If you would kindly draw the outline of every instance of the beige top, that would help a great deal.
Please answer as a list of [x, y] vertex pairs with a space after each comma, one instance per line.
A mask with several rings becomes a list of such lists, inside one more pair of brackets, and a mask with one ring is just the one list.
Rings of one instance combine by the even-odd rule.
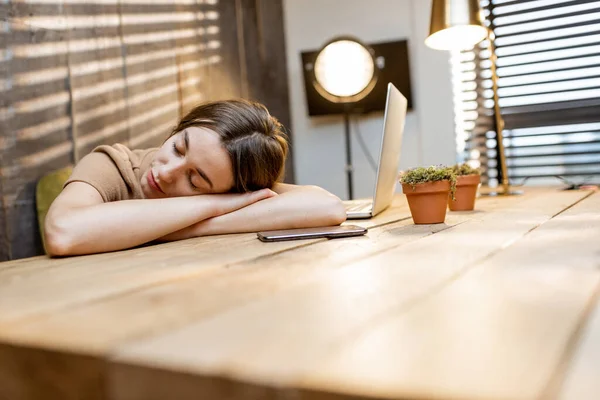
[[74, 169], [70, 177], [66, 182], [65, 186], [72, 182], [84, 182], [89, 184], [99, 191], [104, 202], [108, 202], [132, 199], [143, 199], [143, 194], [140, 182], [142, 175], [149, 167], [153, 159], [154, 153], [159, 149], [155, 148], [143, 150], [131, 150], [122, 144], [116, 144], [111, 146], [107, 145], [98, 146], [90, 153], [81, 159]]

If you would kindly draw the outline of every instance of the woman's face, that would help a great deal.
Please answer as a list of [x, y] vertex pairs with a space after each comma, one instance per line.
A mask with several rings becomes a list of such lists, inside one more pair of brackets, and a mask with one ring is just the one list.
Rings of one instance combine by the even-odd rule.
[[160, 198], [189, 196], [199, 194], [222, 193], [230, 191], [234, 184], [233, 171], [229, 155], [222, 145], [218, 134], [209, 129], [197, 127], [189, 127], [169, 138], [154, 155], [154, 159], [150, 167], [143, 175], [141, 179], [141, 187], [146, 198]]

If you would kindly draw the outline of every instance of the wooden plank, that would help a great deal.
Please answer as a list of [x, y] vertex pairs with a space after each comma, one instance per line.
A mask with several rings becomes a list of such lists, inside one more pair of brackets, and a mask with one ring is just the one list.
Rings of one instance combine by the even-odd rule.
[[[82, 303], [152, 285], [205, 273], [211, 268], [220, 268], [228, 265], [279, 251], [284, 251], [303, 244], [295, 242], [283, 242], [261, 245], [257, 243], [256, 234], [242, 234], [209, 237], [145, 247], [113, 253], [92, 255], [62, 259], [37, 258], [24, 265], [3, 271], [0, 283], [0, 323], [62, 308], [75, 303]], [[232, 247], [236, 248], [235, 252], [230, 251]]]
[[[27, 2], [13, 2], [9, 5], [12, 15], [19, 16], [39, 15], [56, 16], [61, 16], [63, 9], [67, 11], [69, 15], [90, 16], [89, 4], [83, 3], [49, 3], [45, 4], [41, 2], [33, 3], [28, 3]], [[124, 14], [166, 13], [172, 11], [172, 5], [167, 2], [156, 3], [151, 0], [144, 2], [121, 2], [119, 6]], [[180, 7], [189, 12], [197, 12], [200, 6], [202, 10], [209, 9], [214, 9], [215, 5], [206, 3], [200, 4], [196, 2], [189, 2], [186, 4], [179, 2]], [[95, 11], [99, 14], [111, 14], [115, 13], [115, 5], [110, 3], [95, 2]]]
[[[2, 107], [7, 107], [3, 116], [2, 131], [2, 139], [0, 149], [2, 187], [5, 224], [0, 233], [3, 237], [2, 242], [9, 244], [8, 256], [12, 258], [25, 257], [43, 253], [43, 249], [37, 228], [37, 221], [34, 195], [36, 182], [46, 171], [51, 170], [62, 164], [65, 160], [56, 158], [32, 160], [22, 156], [29, 153], [25, 149], [30, 146], [30, 153], [34, 153], [49, 144], [55, 143], [55, 140], [66, 132], [58, 132], [55, 137], [34, 143], [20, 140], [17, 130], [22, 120], [29, 120], [28, 115], [36, 115], [39, 120], [52, 120], [65, 115], [65, 108], [49, 109], [35, 112], [23, 113], [18, 104], [21, 99], [17, 97], [19, 89], [15, 87], [4, 93]], [[4, 48], [12, 48], [10, 56], [3, 63], [2, 70], [4, 79], [10, 79], [21, 70], [15, 67], [18, 56], [14, 51], [14, 36], [8, 34], [3, 38]], [[28, 41], [33, 45], [45, 40], [60, 41], [60, 35], [55, 32], [45, 32], [41, 34], [32, 30], [27, 30], [31, 35]], [[65, 57], [52, 59], [54, 63], [46, 63], [45, 68], [60, 68], [65, 66]], [[34, 161], [40, 164], [35, 170], [28, 167], [28, 163]]]
[[[10, 243], [7, 237], [7, 229], [8, 227], [6, 215], [6, 210], [2, 203], [2, 201], [0, 200], [0, 261], [8, 260], [10, 257]], [[2, 178], [0, 174], [0, 199], [2, 199], [4, 195], [2, 185]]]
[[[597, 288], [595, 303], [590, 304], [589, 313], [581, 331], [573, 335], [575, 345], [573, 354], [568, 354], [559, 371], [557, 378], [559, 388], [551, 393], [558, 393], [559, 400], [590, 400], [597, 399], [600, 392], [599, 372], [600, 348], [600, 288]], [[598, 225], [598, 210], [600, 210], [600, 192], [581, 205], [579, 209], [586, 207], [588, 214], [586, 223]], [[583, 245], [575, 240], [569, 241], [578, 247], [574, 250], [573, 265], [581, 265], [581, 261], [585, 256]], [[593, 262], [591, 268], [600, 269], [600, 246], [596, 241], [595, 252], [591, 255]], [[589, 242], [598, 238], [600, 232], [598, 227], [595, 232], [588, 229], [584, 232], [578, 231], [576, 237], [582, 237], [585, 232], [589, 234], [585, 241]]]
[[[27, 263], [7, 264], [19, 267], [0, 269], [0, 324], [16, 319], [25, 318], [65, 307], [71, 304], [79, 304], [158, 284], [189, 277], [208, 274], [230, 265], [316, 243], [325, 239], [286, 242], [260, 243], [254, 233], [205, 237], [139, 248], [118, 252], [60, 259], [36, 258]], [[405, 205], [397, 208], [391, 208], [367, 224], [387, 224], [402, 218], [408, 218], [409, 212]], [[397, 201], [403, 205], [402, 195]]]
[[[15, 162], [14, 157], [10, 157], [10, 151], [14, 150], [15, 136], [13, 132], [12, 126], [14, 122], [10, 112], [11, 103], [10, 88], [6, 87], [2, 92], [2, 96], [0, 96], [0, 130], [3, 134], [0, 140], [0, 261], [4, 261], [10, 259], [12, 250], [11, 245], [11, 237], [8, 220], [10, 211], [6, 203], [6, 197], [10, 192], [6, 187], [6, 180], [5, 171], [12, 169]], [[11, 76], [11, 68], [12, 66], [10, 62], [0, 62], [0, 80], [8, 82]], [[11, 40], [4, 35], [0, 35], [0, 45], [2, 49], [7, 49]], [[6, 15], [9, 10], [8, 5], [2, 4], [0, 8], [2, 15]], [[4, 58], [6, 52], [0, 52]]]
[[[20, 265], [25, 267], [32, 262], [35, 262], [35, 260], [48, 260], [48, 256], [35, 256], [37, 257], [23, 258], [22, 259], [0, 262], [0, 276], [1, 276], [2, 272], [14, 268], [18, 268]], [[0, 277], [0, 281], [2, 278]]]
[[35, 198], [35, 191], [36, 181], [22, 181], [20, 191], [15, 195], [17, 196], [13, 204], [10, 208], [9, 214], [7, 219], [10, 226], [9, 231], [12, 236], [12, 243], [11, 256], [15, 258], [22, 258], [44, 253], [43, 245], [39, 231]]
[[[237, 399], [241, 398], [249, 400], [278, 400], [287, 399], [278, 395], [279, 391], [250, 383], [239, 383], [233, 388], [229, 379], [217, 377], [209, 377], [201, 378], [197, 376], [165, 372], [151, 367], [143, 369], [134, 368], [124, 365], [119, 367], [119, 371], [110, 371], [111, 377], [117, 380], [119, 384], [108, 387], [108, 398], [112, 400], [117, 399], [138, 400], [150, 400], [181, 399], [180, 393], [187, 394], [182, 398], [205, 399]], [[146, 385], [150, 377], [156, 390], [146, 394], [141, 399], [138, 395], [137, 386]], [[117, 386], [119, 391], [114, 391]], [[295, 396], [288, 399], [295, 399]], [[124, 376], [127, 381], [123, 381]]]
[[598, 382], [600, 353], [600, 307], [597, 302], [594, 313], [589, 317], [587, 325], [571, 362], [569, 361], [565, 379], [558, 398], [562, 400], [592, 400], [597, 399], [600, 392], [600, 382]]
[[[236, 9], [236, 1], [219, 1], [215, 6], [219, 14], [220, 24], [220, 30], [218, 36], [221, 46], [218, 53], [221, 57], [221, 63], [214, 65], [207, 65], [201, 71], [206, 78], [204, 85], [204, 92], [208, 100], [216, 100], [225, 99], [242, 96], [241, 67], [238, 36]], [[201, 27], [205, 28], [209, 25], [205, 19], [201, 23]], [[204, 36], [204, 43], [207, 44], [208, 36]]]
[[405, 195], [395, 195], [390, 206], [390, 207], [374, 218], [354, 220], [346, 220], [342, 225], [356, 225], [368, 228], [376, 227], [394, 221], [394, 222], [403, 219], [410, 219], [410, 213]]
[[[494, 213], [481, 213], [467, 222], [402, 246], [390, 249], [322, 273], [313, 280], [267, 297], [221, 313], [147, 340], [140, 340], [117, 351], [116, 363], [131, 365], [150, 365], [172, 371], [209, 376], [224, 376], [234, 379], [277, 386], [292, 386], [302, 376], [318, 366], [324, 356], [335, 349], [343, 342], [389, 313], [417, 303], [456, 278], [473, 266], [503, 249], [588, 194], [579, 192], [556, 192], [515, 203]], [[139, 388], [138, 399], [154, 390], [151, 384]], [[311, 263], [301, 260], [305, 266], [316, 264], [318, 268], [324, 266], [316, 256]], [[395, 233], [401, 238], [408, 231], [400, 230]], [[287, 258], [284, 270], [289, 267]]]
[[61, 354], [52, 351], [0, 343], [0, 399], [7, 400], [35, 400], [39, 399], [50, 400], [78, 400], [82, 399], [97, 400], [105, 399], [104, 392], [105, 388], [104, 375], [105, 365], [103, 361], [89, 356], [65, 353]]
[[[247, 93], [241, 92], [250, 99], [263, 103], [269, 110], [288, 130], [288, 136], [291, 145], [293, 140], [293, 134], [290, 130], [291, 124], [286, 58], [282, 56], [286, 53], [283, 20], [283, 5], [281, 0], [272, 0], [267, 2], [258, 0], [236, 0], [236, 11], [241, 24], [237, 26], [243, 30], [239, 36], [243, 42], [244, 49], [241, 53], [245, 58], [241, 60], [243, 72], [246, 77]], [[285, 182], [294, 183], [293, 156], [290, 150], [285, 167]]]
[[[310, 386], [316, 385], [379, 396], [435, 398], [488, 399], [544, 399], [545, 389], [567, 346], [600, 286], [600, 272], [598, 268], [598, 237], [600, 233], [600, 195], [595, 195], [546, 223], [509, 247], [487, 259], [462, 278], [431, 296], [421, 303], [404, 310], [398, 309], [347, 341], [341, 350], [306, 375], [303, 384]], [[597, 381], [598, 367], [590, 363], [583, 370]], [[575, 380], [573, 389], [582, 387]]]

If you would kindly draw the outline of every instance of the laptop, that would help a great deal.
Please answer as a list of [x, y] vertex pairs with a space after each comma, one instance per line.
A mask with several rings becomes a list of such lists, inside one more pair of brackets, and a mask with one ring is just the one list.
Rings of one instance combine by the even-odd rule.
[[372, 199], [367, 199], [344, 201], [348, 219], [364, 219], [373, 217], [389, 207], [393, 199], [399, 166], [399, 162], [407, 108], [407, 100], [392, 83], [388, 83], [386, 103], [383, 127], [383, 133], [374, 195]]

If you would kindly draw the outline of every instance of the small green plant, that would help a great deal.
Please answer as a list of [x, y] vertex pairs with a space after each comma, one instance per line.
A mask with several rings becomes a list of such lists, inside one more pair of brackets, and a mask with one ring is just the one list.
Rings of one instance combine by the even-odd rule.
[[456, 176], [457, 176], [452, 167], [441, 166], [417, 167], [403, 172], [400, 176], [400, 183], [410, 185], [414, 191], [417, 184], [429, 182], [441, 181], [446, 180], [450, 181], [450, 191], [452, 199], [455, 200], [456, 184]]
[[457, 176], [472, 175], [476, 174], [480, 176], [480, 172], [479, 168], [475, 168], [471, 167], [468, 163], [464, 163], [462, 164], [458, 164], [452, 167], [452, 169]]

